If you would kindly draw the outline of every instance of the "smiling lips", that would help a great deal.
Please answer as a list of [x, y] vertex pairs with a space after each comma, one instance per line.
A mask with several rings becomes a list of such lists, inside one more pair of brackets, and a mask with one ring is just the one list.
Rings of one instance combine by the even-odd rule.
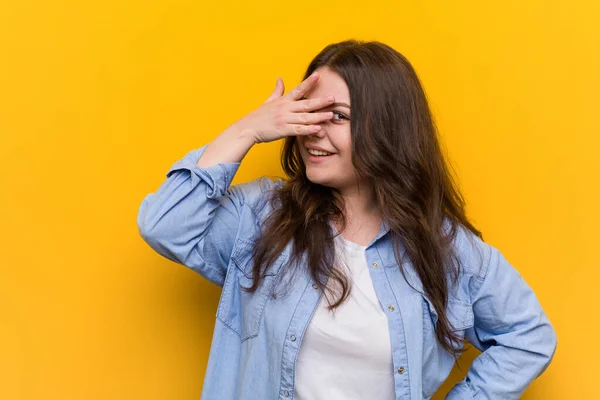
[[308, 153], [315, 156], [328, 156], [334, 154], [332, 153], [331, 153], [319, 150], [311, 149], [307, 149]]

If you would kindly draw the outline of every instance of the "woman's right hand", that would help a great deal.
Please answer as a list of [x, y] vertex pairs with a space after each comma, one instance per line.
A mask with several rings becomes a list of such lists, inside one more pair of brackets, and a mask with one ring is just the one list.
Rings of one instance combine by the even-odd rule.
[[276, 88], [267, 100], [257, 109], [248, 114], [235, 123], [236, 128], [251, 135], [256, 143], [269, 142], [289, 136], [316, 134], [321, 128], [320, 123], [330, 120], [333, 116], [333, 112], [314, 112], [328, 106], [336, 100], [331, 96], [308, 99], [302, 98], [318, 81], [319, 75], [315, 72], [284, 96], [284, 85], [281, 78], [277, 78]]

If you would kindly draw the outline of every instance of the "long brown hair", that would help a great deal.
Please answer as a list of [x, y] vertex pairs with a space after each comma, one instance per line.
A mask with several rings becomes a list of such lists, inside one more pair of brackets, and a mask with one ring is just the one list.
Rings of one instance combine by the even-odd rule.
[[[448, 298], [448, 274], [455, 285], [461, 268], [452, 245], [460, 224], [481, 238], [481, 233], [470, 223], [465, 214], [464, 201], [444, 159], [437, 136], [437, 131], [424, 91], [412, 66], [403, 55], [384, 43], [349, 40], [326, 46], [310, 63], [305, 74], [305, 78], [318, 68], [326, 66], [340, 75], [348, 85], [353, 112], [351, 126], [352, 161], [358, 175], [374, 188], [373, 198], [390, 230], [395, 257], [404, 275], [401, 245], [423, 283], [423, 289], [438, 313], [436, 336], [441, 345], [454, 356], [461, 352], [451, 343], [458, 343], [458, 337], [450, 328], [446, 313]], [[272, 192], [273, 211], [264, 222], [264, 227], [254, 249], [253, 285], [246, 291], [253, 292], [258, 288], [267, 270], [277, 259], [288, 243], [293, 243], [289, 265], [306, 265], [312, 278], [330, 299], [336, 296], [326, 283], [330, 277], [341, 291], [335, 301], [329, 301], [329, 308], [334, 309], [344, 302], [350, 292], [347, 278], [342, 271], [334, 267], [334, 233], [328, 222], [336, 218], [344, 228], [346, 223], [342, 198], [336, 189], [310, 182], [294, 135], [285, 139], [281, 156], [281, 164], [288, 178], [281, 187]], [[304, 254], [307, 258], [304, 264], [295, 264]]]

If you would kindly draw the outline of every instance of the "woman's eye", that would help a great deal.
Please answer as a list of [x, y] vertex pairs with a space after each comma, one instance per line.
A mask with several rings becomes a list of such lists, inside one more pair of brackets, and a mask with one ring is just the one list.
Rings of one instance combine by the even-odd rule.
[[350, 119], [343, 114], [339, 112], [335, 111], [333, 111], [334, 120], [338, 120], [339, 121], [344, 120], [348, 120]]

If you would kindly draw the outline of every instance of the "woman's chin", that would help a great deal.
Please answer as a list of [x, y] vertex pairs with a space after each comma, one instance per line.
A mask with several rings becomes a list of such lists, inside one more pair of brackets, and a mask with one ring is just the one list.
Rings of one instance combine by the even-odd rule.
[[331, 183], [329, 174], [315, 173], [313, 170], [312, 174], [310, 170], [311, 169], [307, 170], [307, 176], [308, 180], [315, 184], [317, 184], [325, 186], [330, 186]]

